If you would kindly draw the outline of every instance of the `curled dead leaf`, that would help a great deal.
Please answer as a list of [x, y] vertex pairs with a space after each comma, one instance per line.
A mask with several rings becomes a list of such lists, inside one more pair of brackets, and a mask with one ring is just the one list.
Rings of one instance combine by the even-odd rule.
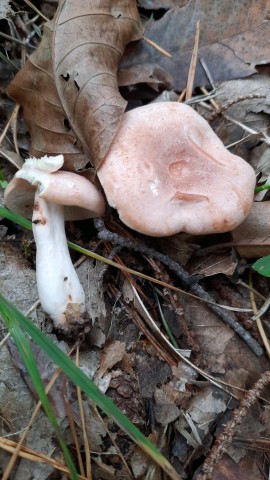
[[23, 106], [25, 119], [32, 138], [30, 154], [37, 157], [62, 153], [65, 157], [65, 169], [76, 170], [86, 165], [89, 160], [97, 167], [106, 154], [117, 129], [126, 106], [126, 102], [121, 96], [118, 89], [117, 75], [118, 65], [127, 43], [139, 39], [143, 34], [135, 0], [96, 1], [88, 2], [81, 0], [74, 3], [69, 0], [60, 0], [54, 20], [45, 24], [42, 42], [36, 51], [28, 60], [8, 88], [8, 95]]

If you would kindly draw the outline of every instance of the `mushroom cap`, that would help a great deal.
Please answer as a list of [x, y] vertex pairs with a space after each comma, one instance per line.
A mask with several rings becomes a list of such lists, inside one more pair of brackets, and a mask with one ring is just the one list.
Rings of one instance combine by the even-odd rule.
[[75, 173], [62, 171], [55, 171], [63, 165], [63, 155], [55, 157], [43, 157], [39, 159], [28, 159], [23, 166], [15, 175], [5, 191], [4, 196], [5, 205], [12, 211], [27, 218], [32, 218], [35, 193], [38, 185], [40, 191], [40, 195], [44, 200], [64, 206], [64, 210], [65, 220], [81, 220], [104, 215], [105, 209], [105, 201], [103, 196], [92, 183], [85, 178]]
[[97, 173], [110, 205], [117, 210], [122, 221], [132, 229], [150, 236], [166, 236], [181, 232], [193, 234], [206, 234], [230, 231], [242, 222], [249, 212], [253, 201], [255, 182], [255, 172], [243, 159], [232, 154], [227, 150], [206, 121], [190, 107], [180, 103], [172, 102], [153, 104], [137, 108], [124, 114], [121, 124], [108, 153]]

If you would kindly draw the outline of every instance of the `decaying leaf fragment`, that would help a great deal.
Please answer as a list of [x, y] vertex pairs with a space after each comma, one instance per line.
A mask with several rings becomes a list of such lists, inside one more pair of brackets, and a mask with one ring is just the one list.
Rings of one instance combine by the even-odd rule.
[[74, 3], [70, 0], [60, 0], [54, 21], [45, 24], [43, 40], [37, 51], [33, 54], [8, 88], [8, 94], [23, 106], [25, 118], [32, 138], [31, 154], [40, 157], [46, 154], [64, 154], [66, 159], [65, 168], [76, 169], [85, 165], [90, 160], [97, 167], [106, 154], [116, 132], [126, 105], [118, 90], [117, 73], [119, 63], [127, 44], [142, 37], [142, 30], [135, 0], [88, 1], [80, 0]]
[[[225, 0], [191, 0], [181, 9], [181, 3], [167, 11], [163, 17], [157, 21], [153, 19], [147, 23], [145, 36], [157, 44], [171, 54], [171, 58], [162, 55], [145, 42], [129, 47], [121, 64], [120, 77], [120, 82], [123, 86], [126, 81], [135, 83], [141, 82], [170, 84], [170, 88], [181, 91], [186, 85], [188, 73], [194, 42], [194, 36], [197, 21], [200, 20], [200, 31], [199, 54], [205, 61], [212, 75], [215, 82], [248, 76], [255, 71], [255, 65], [269, 63], [269, 48], [265, 39], [269, 37], [270, 28], [268, 13], [270, 4], [269, 0]], [[208, 83], [209, 81], [200, 63], [198, 61], [194, 87]]]
[[250, 213], [244, 222], [232, 232], [233, 239], [233, 243], [240, 256], [247, 258], [259, 258], [270, 254], [270, 236], [269, 232], [270, 214], [270, 201], [263, 202], [254, 202], [253, 206]]

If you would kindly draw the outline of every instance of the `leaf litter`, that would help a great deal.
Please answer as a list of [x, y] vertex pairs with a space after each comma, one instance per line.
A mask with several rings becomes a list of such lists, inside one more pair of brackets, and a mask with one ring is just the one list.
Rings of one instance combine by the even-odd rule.
[[[77, 171], [91, 165], [97, 167], [104, 157], [116, 132], [127, 102], [132, 106], [156, 99], [160, 91], [169, 98], [166, 88], [173, 89], [177, 95], [185, 88], [194, 41], [195, 24], [201, 20], [199, 51], [213, 77], [216, 89], [215, 99], [221, 109], [214, 118], [211, 102], [205, 105], [199, 97], [195, 107], [208, 119], [226, 145], [234, 144], [232, 151], [248, 160], [262, 177], [267, 179], [269, 164], [267, 157], [269, 122], [269, 79], [267, 67], [256, 68], [270, 62], [267, 46], [269, 2], [238, 0], [231, 9], [230, 2], [200, 0], [185, 2], [143, 0], [137, 3], [143, 8], [145, 33], [141, 26], [134, 2], [118, 0], [108, 14], [108, 2], [100, 2], [102, 16], [93, 2], [61, 2], [56, 16], [44, 25], [41, 43], [8, 87], [8, 93], [23, 106], [25, 123], [31, 136], [30, 155], [40, 156], [46, 153], [65, 153], [65, 169]], [[183, 478], [195, 478], [206, 473], [207, 459], [213, 459], [215, 439], [219, 442], [224, 423], [228, 425], [244, 395], [243, 390], [251, 388], [270, 365], [266, 357], [258, 357], [206, 306], [181, 296], [177, 304], [162, 286], [157, 291], [163, 316], [181, 351], [188, 350], [192, 362], [206, 372], [229, 385], [219, 389], [182, 361], [173, 361], [166, 352], [160, 337], [158, 341], [146, 325], [146, 309], [162, 331], [161, 319], [153, 287], [144, 280], [132, 282], [144, 304], [144, 310], [125, 287], [126, 281], [120, 275], [87, 259], [78, 269], [88, 300], [93, 325], [85, 331], [79, 365], [115, 402], [149, 438], [167, 452], [174, 467]], [[226, 291], [230, 304], [250, 308], [244, 286], [236, 291], [234, 282], [242, 278], [248, 282], [249, 265], [240, 273], [239, 257], [230, 255], [233, 247], [241, 257], [255, 258], [254, 249], [261, 255], [268, 251], [267, 202], [257, 204], [260, 212], [249, 219], [252, 223], [229, 235], [201, 238], [178, 235], [168, 241], [148, 239], [147, 243], [182, 264], [190, 274], [199, 274], [214, 298]], [[102, 419], [94, 407], [84, 401], [87, 434], [92, 453], [93, 478], [121, 478], [126, 460], [131, 478], [159, 478], [160, 472], [119, 430], [115, 430], [108, 419]], [[229, 444], [209, 478], [262, 478], [268, 464], [263, 459], [269, 435], [268, 398], [249, 406], [243, 425], [232, 429]], [[1, 291], [25, 312], [36, 302], [32, 240], [19, 229], [3, 221], [5, 228], [0, 249], [2, 260]], [[12, 346], [1, 350], [12, 373], [7, 372], [6, 383], [10, 382], [9, 375], [15, 375], [20, 388], [14, 388], [13, 410], [4, 409], [10, 395], [8, 388], [1, 391], [2, 436], [12, 433], [17, 440], [27, 420], [18, 413], [22, 405], [20, 390], [28, 396], [27, 411], [31, 414], [31, 385]], [[115, 245], [116, 252], [112, 252], [108, 245], [76, 226], [68, 234], [106, 255], [120, 255], [125, 265], [175, 284], [176, 278], [172, 272], [146, 261], [146, 255], [130, 248]], [[62, 428], [69, 429], [64, 399], [70, 403], [80, 447], [83, 443], [78, 401], [74, 389], [64, 380], [51, 393], [51, 401], [63, 422]], [[11, 478], [49, 478], [51, 470], [45, 470], [42, 464], [19, 460]], [[43, 416], [35, 428], [42, 428], [44, 443], [39, 445], [35, 436], [28, 438], [27, 445], [45, 453], [51, 452], [52, 434]], [[35, 353], [45, 384], [52, 377], [50, 364], [37, 349]], [[51, 335], [51, 325], [39, 307], [31, 315], [33, 320]], [[198, 60], [194, 88], [212, 83]], [[28, 157], [25, 128], [19, 116], [19, 146], [24, 157]], [[113, 232], [129, 237], [130, 233], [112, 216], [107, 223]], [[0, 167], [5, 170], [5, 178], [9, 179], [14, 171], [3, 153]], [[166, 57], [142, 39], [143, 35], [170, 53], [172, 57]], [[256, 278], [257, 287], [266, 298], [269, 293], [268, 282]], [[10, 101], [2, 90], [5, 114], [1, 124], [3, 130], [9, 111]], [[1, 147], [12, 154], [12, 137], [8, 134], [3, 138]], [[209, 248], [221, 248], [226, 252], [213, 259], [207, 252]], [[18, 61], [11, 42], [3, 41], [11, 59]], [[269, 315], [266, 311], [263, 324], [269, 332]], [[9, 457], [0, 449], [4, 469]], [[193, 348], [187, 344], [187, 334], [194, 339]], [[155, 13], [145, 21], [148, 10], [155, 9]], [[10, 80], [13, 73], [1, 65]], [[249, 323], [236, 312], [237, 321]], [[263, 449], [258, 449], [262, 438], [266, 440]], [[66, 349], [71, 340], [66, 339], [62, 346]], [[194, 472], [199, 464], [203, 470]]]
[[[145, 43], [132, 45], [128, 47], [121, 65], [119, 81], [121, 85], [140, 82], [169, 86], [176, 90], [182, 90], [186, 85], [190, 60], [193, 48], [195, 31], [197, 22], [201, 20], [200, 47], [199, 56], [203, 58], [213, 76], [215, 82], [245, 77], [255, 72], [255, 66], [269, 62], [269, 52], [266, 45], [265, 40], [270, 28], [268, 19], [269, 5], [269, 0], [260, 0], [256, 2], [244, 0], [220, 2], [219, 0], [192, 0], [182, 7], [174, 7], [170, 9], [157, 21], [149, 21], [146, 26], [145, 36], [163, 48], [172, 55], [171, 59], [159, 56], [158, 52]], [[195, 86], [203, 86], [209, 81], [202, 66], [197, 64]], [[128, 73], [131, 68], [132, 76]]]

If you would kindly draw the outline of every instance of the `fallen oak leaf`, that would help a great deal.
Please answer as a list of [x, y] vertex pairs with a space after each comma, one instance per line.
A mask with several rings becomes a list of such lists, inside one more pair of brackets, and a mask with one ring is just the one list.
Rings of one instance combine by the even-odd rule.
[[54, 39], [54, 70], [56, 86], [64, 109], [68, 116], [69, 121], [81, 142], [85, 151], [96, 168], [106, 155], [118, 127], [127, 103], [119, 93], [117, 76], [118, 66], [127, 44], [140, 38], [143, 32], [138, 13], [135, 0], [99, 1], [86, 2], [81, 0], [73, 4], [71, 1], [62, 1], [58, 11]]
[[23, 106], [25, 118], [32, 138], [30, 154], [37, 157], [62, 153], [65, 157], [65, 169], [76, 170], [86, 165], [89, 160], [97, 167], [106, 154], [116, 132], [126, 105], [118, 90], [117, 75], [118, 65], [127, 43], [139, 39], [143, 33], [139, 18], [135, 0], [97, 1], [87, 2], [80, 0], [75, 4], [70, 0], [61, 0], [54, 20], [45, 24], [43, 39], [38, 49], [29, 59], [8, 88], [8, 95]]

